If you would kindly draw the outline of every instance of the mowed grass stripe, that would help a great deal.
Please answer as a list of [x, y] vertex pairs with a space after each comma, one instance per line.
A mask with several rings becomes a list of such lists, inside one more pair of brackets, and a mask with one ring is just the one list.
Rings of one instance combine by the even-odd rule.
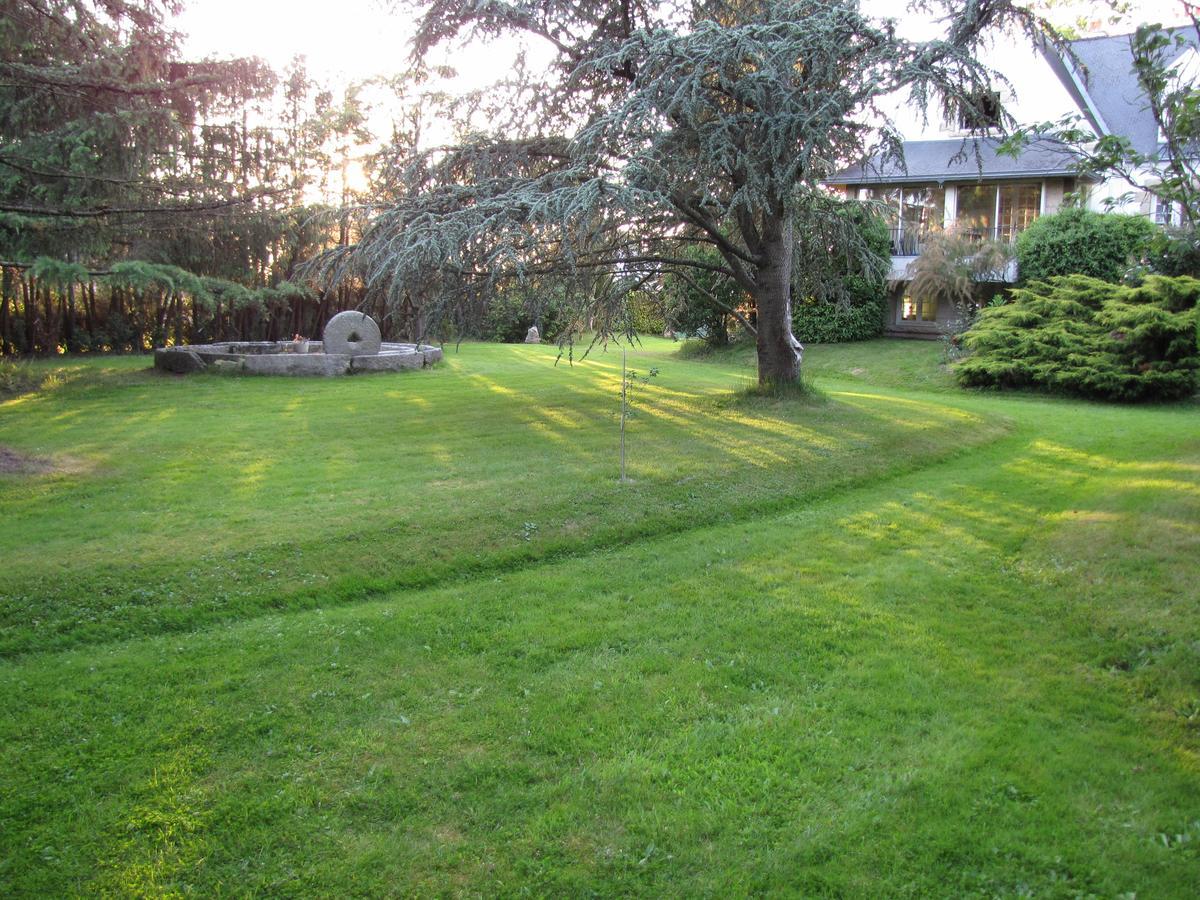
[[710, 527], [509, 574], [340, 608], [260, 618], [194, 632], [32, 657], [0, 667], [5, 777], [1, 879], [19, 893], [141, 893], [741, 895], [767, 893], [870, 896], [1189, 896], [1200, 859], [1200, 748], [1190, 711], [1200, 693], [1200, 612], [1191, 582], [1200, 538], [1200, 448], [1194, 409], [1147, 410], [997, 401], [1004, 412], [1023, 411], [1022, 437], [982, 447], [957, 459], [769, 517]]
[[164, 378], [137, 371], [129, 360], [76, 363], [64, 370], [73, 381], [47, 393], [0, 404], [2, 441], [32, 454], [72, 461], [63, 471], [39, 477], [1, 476], [0, 654], [8, 655], [191, 628], [277, 610], [354, 601], [396, 588], [427, 586], [779, 509], [859, 483], [924, 466], [1009, 433], [1008, 415], [965, 408], [958, 398], [922, 397], [854, 388], [813, 405], [730, 401], [730, 391], [745, 381], [746, 368], [678, 359], [670, 342], [651, 341], [630, 359], [632, 366], [662, 370], [653, 385], [638, 389], [630, 432], [630, 485], [616, 482], [619, 362], [611, 352], [571, 368], [556, 362], [553, 348], [468, 345], [442, 369], [398, 376], [324, 381], [282, 379]]

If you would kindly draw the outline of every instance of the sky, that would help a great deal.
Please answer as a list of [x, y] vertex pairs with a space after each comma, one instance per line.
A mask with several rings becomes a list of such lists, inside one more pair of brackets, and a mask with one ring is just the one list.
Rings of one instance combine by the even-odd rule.
[[[294, 0], [189, 0], [176, 26], [186, 35], [185, 50], [190, 56], [260, 56], [280, 71], [298, 54], [306, 57], [310, 74], [333, 85], [378, 74], [393, 74], [406, 69], [411, 21], [405, 14], [390, 11], [388, 0], [342, 0], [320, 7], [320, 14], [305, 13], [306, 4]], [[453, 63], [461, 73], [463, 86], [480, 87], [504, 72], [511, 51], [500, 46], [481, 51], [456, 54]], [[1132, 0], [1141, 21], [1178, 19], [1180, 5], [1177, 0]], [[898, 0], [865, 0], [864, 7], [895, 16], [903, 9]], [[1104, 8], [1100, 2], [1079, 2], [1080, 10]]]
[[[184, 36], [184, 53], [191, 58], [259, 56], [281, 73], [296, 56], [304, 55], [309, 75], [332, 89], [377, 75], [394, 75], [408, 67], [408, 43], [415, 26], [410, 16], [392, 10], [391, 0], [339, 0], [321, 8], [320, 14], [308, 13], [302, 0], [186, 0], [186, 7], [174, 25]], [[450, 63], [461, 75], [452, 82], [440, 82], [438, 88], [453, 93], [484, 87], [508, 72], [516, 45], [509, 41], [487, 47], [455, 52], [439, 61]], [[1137, 21], [1177, 21], [1181, 15], [1179, 0], [1132, 0]], [[389, 135], [394, 105], [387, 94], [373, 91], [362, 98], [371, 106], [370, 125], [376, 135]], [[1079, 13], [1100, 17], [1107, 8], [1103, 0], [1079, 0], [1069, 8], [1055, 8], [1055, 21], [1072, 21]], [[862, 0], [864, 9], [873, 14], [904, 19], [904, 0]], [[449, 123], [431, 122], [426, 137], [436, 143], [451, 139]], [[359, 147], [353, 151], [354, 187], [364, 186], [358, 161], [371, 147]], [[910, 19], [903, 22], [910, 37], [928, 37], [920, 23]]]
[[[306, 5], [293, 0], [190, 0], [175, 25], [185, 36], [184, 50], [191, 57], [217, 56], [222, 57], [260, 56], [281, 72], [296, 55], [304, 55], [310, 75], [331, 85], [402, 72], [408, 67], [408, 41], [414, 29], [410, 17], [389, 10], [387, 0], [343, 0], [321, 7], [320, 14], [304, 12]], [[504, 50], [458, 55], [453, 64], [463, 74], [462, 83], [476, 88], [494, 79], [508, 60]]]

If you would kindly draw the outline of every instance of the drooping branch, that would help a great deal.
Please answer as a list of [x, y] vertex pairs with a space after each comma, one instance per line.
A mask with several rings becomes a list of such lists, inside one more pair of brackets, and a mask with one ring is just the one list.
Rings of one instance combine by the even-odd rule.
[[683, 282], [706, 298], [711, 304], [735, 317], [748, 333], [757, 335], [757, 330], [741, 311], [735, 307], [722, 302], [712, 291], [702, 285], [685, 271], [677, 271], [673, 273]]
[[261, 189], [225, 200], [193, 204], [180, 204], [134, 207], [106, 207], [73, 209], [41, 207], [0, 202], [0, 211], [33, 217], [90, 219], [132, 215], [157, 215], [168, 216], [219, 211], [250, 204], [265, 197], [274, 196], [291, 191], [290, 188]]

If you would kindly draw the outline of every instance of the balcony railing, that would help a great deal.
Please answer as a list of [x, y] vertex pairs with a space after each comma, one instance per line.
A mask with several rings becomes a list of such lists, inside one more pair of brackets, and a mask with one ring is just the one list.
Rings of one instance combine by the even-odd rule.
[[[942, 232], [896, 226], [890, 229], [891, 251], [892, 256], [919, 256], [923, 251], [926, 240], [930, 234], [937, 234]], [[995, 240], [1011, 244], [1027, 225], [1004, 225], [991, 228], [973, 228], [961, 229], [958, 233], [962, 236], [974, 241]]]

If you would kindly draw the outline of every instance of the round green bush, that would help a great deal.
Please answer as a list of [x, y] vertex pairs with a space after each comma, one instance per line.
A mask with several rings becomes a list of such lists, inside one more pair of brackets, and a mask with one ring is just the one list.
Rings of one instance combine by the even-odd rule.
[[1051, 277], [1079, 274], [1111, 282], [1121, 281], [1131, 265], [1147, 256], [1159, 229], [1143, 216], [1098, 213], [1080, 208], [1067, 208], [1057, 213], [1038, 218], [1018, 237], [1016, 247], [1020, 279], [1024, 282], [1040, 281]]

